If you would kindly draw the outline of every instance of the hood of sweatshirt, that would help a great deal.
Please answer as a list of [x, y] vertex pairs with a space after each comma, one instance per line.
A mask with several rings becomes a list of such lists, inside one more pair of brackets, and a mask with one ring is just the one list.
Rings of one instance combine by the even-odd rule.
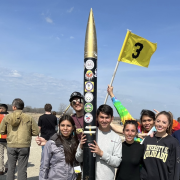
[[23, 110], [15, 110], [13, 113], [13, 115], [11, 119], [10, 118], [11, 124], [11, 125], [15, 127], [19, 125], [21, 121], [21, 116], [23, 112], [21, 111]]

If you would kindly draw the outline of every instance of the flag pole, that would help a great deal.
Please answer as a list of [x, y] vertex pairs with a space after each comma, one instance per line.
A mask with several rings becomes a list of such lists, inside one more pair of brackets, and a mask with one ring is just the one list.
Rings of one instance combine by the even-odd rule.
[[[122, 55], [123, 52], [128, 39], [129, 35], [131, 31], [129, 30], [127, 30], [127, 32], [123, 45], [121, 49], [121, 51], [119, 55], [117, 63], [112, 77], [110, 84], [111, 87], [112, 85], [114, 80], [118, 67], [119, 63], [121, 59]], [[106, 97], [104, 103], [105, 105], [106, 103], [108, 98], [108, 94], [107, 92]]]

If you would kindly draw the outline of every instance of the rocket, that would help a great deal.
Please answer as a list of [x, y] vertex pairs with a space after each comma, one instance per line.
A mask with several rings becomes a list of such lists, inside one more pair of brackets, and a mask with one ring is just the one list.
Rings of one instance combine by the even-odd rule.
[[84, 100], [85, 98], [84, 105], [84, 133], [86, 136], [87, 141], [86, 142], [83, 147], [83, 180], [95, 180], [95, 166], [96, 154], [91, 152], [89, 145], [94, 142], [95, 139], [96, 141], [96, 121], [97, 99], [97, 42], [95, 24], [93, 13], [92, 9], [91, 8], [90, 12], [86, 30], [85, 42], [84, 57]]

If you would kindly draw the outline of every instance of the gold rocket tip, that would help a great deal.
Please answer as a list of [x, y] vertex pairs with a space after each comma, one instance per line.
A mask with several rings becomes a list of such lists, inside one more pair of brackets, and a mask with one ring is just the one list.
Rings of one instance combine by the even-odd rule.
[[97, 60], [97, 42], [96, 31], [94, 18], [92, 8], [91, 8], [88, 21], [86, 30], [85, 45], [84, 54], [84, 58], [96, 58]]

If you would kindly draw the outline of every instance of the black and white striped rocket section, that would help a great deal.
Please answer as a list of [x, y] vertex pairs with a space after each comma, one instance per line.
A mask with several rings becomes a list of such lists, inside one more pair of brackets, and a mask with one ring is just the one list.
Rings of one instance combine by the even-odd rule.
[[86, 137], [87, 141], [84, 146], [83, 151], [83, 180], [95, 180], [95, 166], [96, 154], [91, 152], [91, 149], [89, 148], [89, 144], [94, 142], [95, 139], [96, 141], [96, 121], [97, 99], [97, 42], [95, 24], [93, 13], [92, 9], [91, 8], [87, 25], [85, 41], [84, 58], [84, 95], [85, 99], [84, 106], [84, 134], [86, 134]]

